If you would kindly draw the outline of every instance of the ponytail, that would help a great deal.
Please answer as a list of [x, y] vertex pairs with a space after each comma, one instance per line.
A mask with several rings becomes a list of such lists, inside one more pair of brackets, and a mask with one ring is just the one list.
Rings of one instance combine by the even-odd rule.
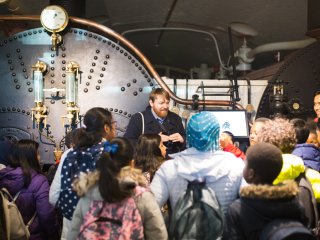
[[94, 145], [100, 142], [103, 136], [94, 132], [89, 132], [84, 128], [79, 128], [75, 134], [74, 141], [74, 145], [76, 149], [82, 149], [93, 146]]
[[119, 202], [123, 200], [132, 195], [135, 184], [128, 184], [124, 185], [119, 183], [118, 178], [119, 173], [123, 167], [128, 166], [133, 158], [133, 148], [130, 143], [127, 139], [118, 137], [113, 139], [110, 143], [106, 141], [104, 148], [104, 152], [101, 156], [97, 162], [97, 168], [100, 173], [99, 183], [98, 184], [100, 193], [102, 197], [105, 201], [110, 203]]
[[106, 126], [111, 129], [112, 129], [112, 116], [111, 112], [106, 109], [99, 107], [94, 107], [96, 108], [92, 108], [86, 112], [83, 122], [86, 127], [81, 129], [81, 130], [76, 133], [75, 140], [74, 142], [75, 148], [81, 149], [85, 148], [90, 147], [98, 143], [103, 139], [101, 138], [107, 138], [108, 140], [108, 137], [105, 130], [105, 126]]

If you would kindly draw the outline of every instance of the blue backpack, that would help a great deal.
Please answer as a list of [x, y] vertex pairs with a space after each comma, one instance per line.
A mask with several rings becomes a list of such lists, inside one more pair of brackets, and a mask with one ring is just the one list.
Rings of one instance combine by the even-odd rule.
[[177, 240], [183, 239], [206, 240], [214, 240], [221, 236], [223, 232], [224, 220], [224, 216], [214, 191], [206, 186], [205, 181], [194, 181], [189, 183], [186, 192], [180, 197], [172, 214], [169, 229], [169, 238]]
[[310, 230], [301, 223], [298, 221], [290, 219], [275, 219], [277, 220], [273, 220], [264, 227], [260, 235], [259, 240], [316, 240], [317, 238], [312, 234]]

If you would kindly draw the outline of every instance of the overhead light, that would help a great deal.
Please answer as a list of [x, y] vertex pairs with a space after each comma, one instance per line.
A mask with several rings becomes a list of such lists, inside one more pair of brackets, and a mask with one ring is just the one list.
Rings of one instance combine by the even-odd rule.
[[230, 24], [229, 25], [231, 29], [231, 30], [241, 35], [241, 36], [248, 37], [248, 36], [253, 37], [258, 35], [258, 33], [254, 28], [249, 25], [245, 23], [239, 22], [234, 22]]

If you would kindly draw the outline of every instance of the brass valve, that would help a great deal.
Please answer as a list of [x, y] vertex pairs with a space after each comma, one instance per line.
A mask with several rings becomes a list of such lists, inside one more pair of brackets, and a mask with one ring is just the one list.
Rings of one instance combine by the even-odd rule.
[[64, 127], [65, 123], [64, 119], [66, 119], [69, 124], [71, 124], [74, 118], [77, 123], [79, 120], [79, 116], [80, 108], [79, 108], [73, 103], [68, 103], [67, 106], [67, 114], [63, 116], [61, 116], [62, 120], [62, 123]]
[[80, 65], [78, 63], [71, 61], [67, 63], [66, 68], [66, 72], [76, 72], [76, 78], [77, 78], [79, 71]]
[[42, 72], [42, 73], [46, 71], [47, 67], [47, 66], [44, 62], [40, 61], [37, 61], [36, 64], [32, 65], [32, 67], [35, 71], [39, 71]]
[[40, 102], [37, 102], [35, 108], [31, 108], [31, 119], [34, 120], [35, 118], [38, 128], [43, 118], [44, 124], [45, 129], [46, 127], [47, 111], [48, 111], [47, 107]]
[[54, 51], [56, 50], [58, 45], [61, 43], [62, 39], [61, 35], [57, 34], [58, 33], [53, 32], [51, 36], [52, 46], [52, 47]]

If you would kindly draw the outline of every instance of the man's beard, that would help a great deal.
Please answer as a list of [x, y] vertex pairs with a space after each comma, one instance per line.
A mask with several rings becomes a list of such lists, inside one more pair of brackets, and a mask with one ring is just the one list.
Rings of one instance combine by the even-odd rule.
[[159, 110], [154, 110], [155, 113], [161, 118], [165, 118], [168, 114], [168, 110], [164, 110], [158, 111]]

